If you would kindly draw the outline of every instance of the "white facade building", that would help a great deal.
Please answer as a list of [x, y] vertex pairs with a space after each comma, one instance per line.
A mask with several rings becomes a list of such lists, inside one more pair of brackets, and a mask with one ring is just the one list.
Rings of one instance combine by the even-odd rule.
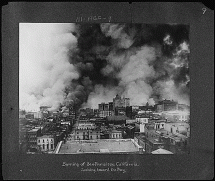
[[53, 151], [55, 148], [54, 140], [55, 141], [53, 136], [51, 135], [43, 135], [45, 136], [38, 137], [37, 140], [37, 144], [41, 151]]

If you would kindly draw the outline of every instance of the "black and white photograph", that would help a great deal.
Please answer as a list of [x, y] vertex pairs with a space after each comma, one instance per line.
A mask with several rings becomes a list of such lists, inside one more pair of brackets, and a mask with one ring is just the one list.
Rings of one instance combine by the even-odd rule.
[[2, 179], [7, 180], [211, 180], [214, 176], [214, 42], [214, 10], [205, 3], [201, 2], [10, 2], [6, 2], [2, 9], [2, 142]]
[[32, 154], [90, 154], [94, 153], [107, 154], [189, 154], [190, 142], [190, 94], [190, 83], [189, 64], [190, 45], [189, 40], [189, 25], [185, 24], [105, 23], [19, 23], [19, 149], [21, 153]]

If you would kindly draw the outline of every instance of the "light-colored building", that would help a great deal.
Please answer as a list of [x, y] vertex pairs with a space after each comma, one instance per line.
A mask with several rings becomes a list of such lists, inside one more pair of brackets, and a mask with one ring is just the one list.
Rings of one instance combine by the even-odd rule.
[[164, 121], [154, 122], [154, 129], [156, 130], [160, 129], [164, 129], [165, 127], [165, 120], [162, 120]]
[[111, 132], [110, 130], [109, 137], [111, 139], [122, 139], [122, 131], [116, 130], [112, 130]]
[[42, 118], [42, 113], [40, 112], [28, 112], [28, 114], [33, 116], [34, 119], [37, 119]]
[[141, 124], [145, 124], [149, 122], [149, 118], [136, 118], [136, 122]]
[[81, 122], [83, 123], [78, 123], [78, 124], [75, 129], [74, 134], [75, 132], [74, 138], [75, 136], [75, 140], [89, 140], [100, 139], [100, 129], [96, 127], [97, 126], [93, 123], [89, 122]]
[[43, 152], [44, 151], [53, 151], [55, 148], [55, 139], [53, 135], [44, 135], [42, 136], [37, 138], [37, 145], [39, 149]]

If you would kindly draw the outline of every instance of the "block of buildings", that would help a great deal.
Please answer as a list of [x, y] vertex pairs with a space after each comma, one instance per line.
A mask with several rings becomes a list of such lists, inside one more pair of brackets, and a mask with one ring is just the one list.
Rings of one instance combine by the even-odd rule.
[[83, 123], [78, 123], [78, 126], [77, 124], [74, 130], [75, 135], [74, 135], [76, 140], [89, 140], [100, 139], [100, 128], [97, 127], [94, 123], [88, 122], [81, 122]]

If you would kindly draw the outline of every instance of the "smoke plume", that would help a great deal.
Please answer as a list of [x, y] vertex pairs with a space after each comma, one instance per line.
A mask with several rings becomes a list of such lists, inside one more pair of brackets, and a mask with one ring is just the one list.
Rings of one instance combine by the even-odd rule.
[[20, 107], [26, 109], [37, 109], [41, 105], [48, 105], [54, 110], [58, 109], [60, 105], [66, 106], [75, 105], [78, 107], [88, 107], [97, 108], [99, 103], [112, 101], [116, 94], [130, 98], [131, 105], [144, 105], [148, 102], [150, 105], [154, 105], [157, 101], [164, 99], [172, 99], [189, 105], [189, 27], [185, 25], [160, 25], [138, 24], [117, 24], [105, 23], [103, 24], [20, 24]]

